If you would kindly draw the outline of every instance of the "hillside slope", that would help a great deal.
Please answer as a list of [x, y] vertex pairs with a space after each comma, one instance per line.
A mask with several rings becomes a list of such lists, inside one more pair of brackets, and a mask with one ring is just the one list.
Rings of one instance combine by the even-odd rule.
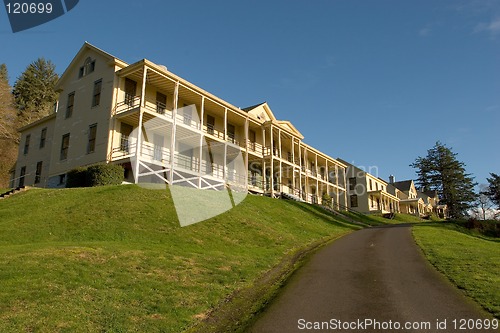
[[230, 211], [204, 222], [183, 228], [179, 226], [169, 191], [148, 190], [132, 185], [81, 189], [49, 190], [33, 189], [0, 202], [0, 319], [0, 332], [96, 332], [100, 331], [113, 332], [140, 331], [145, 332], [181, 332], [205, 318], [210, 311], [236, 290], [247, 287], [277, 264], [281, 259], [314, 242], [334, 238], [358, 228], [342, 222], [311, 206], [292, 202], [261, 197], [248, 196], [243, 203]]

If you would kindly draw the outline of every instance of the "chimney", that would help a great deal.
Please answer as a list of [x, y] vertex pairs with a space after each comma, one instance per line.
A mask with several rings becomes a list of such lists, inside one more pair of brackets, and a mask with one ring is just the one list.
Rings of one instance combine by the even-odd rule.
[[389, 182], [390, 184], [394, 184], [395, 180], [395, 177], [392, 175], [390, 175], [389, 178]]

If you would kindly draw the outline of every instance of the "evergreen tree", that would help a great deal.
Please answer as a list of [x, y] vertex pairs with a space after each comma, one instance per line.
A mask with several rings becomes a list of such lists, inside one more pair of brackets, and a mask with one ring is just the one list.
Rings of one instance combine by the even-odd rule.
[[55, 85], [58, 79], [54, 64], [50, 61], [47, 61], [43, 58], [39, 58], [28, 66], [19, 78], [15, 81], [13, 92], [15, 100], [15, 105], [18, 111], [21, 126], [30, 123], [50, 114], [57, 99], [57, 94], [55, 90]]
[[465, 216], [468, 210], [472, 207], [476, 197], [473, 189], [475, 185], [473, 177], [465, 172], [465, 164], [456, 159], [457, 154], [452, 152], [452, 150], [440, 142], [436, 142], [435, 146], [427, 151], [427, 157], [419, 157], [410, 166], [416, 169], [418, 177], [416, 183], [426, 191], [433, 190], [437, 191], [441, 200], [440, 202], [447, 205], [450, 216], [454, 218], [461, 218]]
[[494, 173], [490, 173], [491, 177], [492, 178], [487, 178], [489, 185], [487, 189], [487, 190], [483, 192], [488, 196], [493, 203], [497, 205], [498, 209], [500, 209], [500, 176]]

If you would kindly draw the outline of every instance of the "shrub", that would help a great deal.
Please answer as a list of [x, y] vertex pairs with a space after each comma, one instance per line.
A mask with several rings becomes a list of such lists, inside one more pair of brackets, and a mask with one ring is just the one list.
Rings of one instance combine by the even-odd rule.
[[85, 167], [80, 167], [69, 171], [67, 174], [67, 178], [66, 185], [67, 188], [82, 187], [86, 187], [87, 185], [86, 178], [86, 174], [87, 168]]
[[122, 183], [124, 178], [124, 170], [121, 165], [109, 164], [99, 164], [88, 167], [86, 174], [87, 174], [86, 180], [87, 179], [88, 186], [95, 187], [93, 186], [114, 185], [118, 185]]
[[121, 184], [124, 178], [124, 171], [122, 166], [111, 164], [97, 164], [87, 167], [82, 167], [76, 168], [68, 172], [66, 186], [67, 188], [78, 187], [90, 187], [108, 185], [117, 185]]
[[331, 207], [331, 203], [332, 199], [330, 195], [328, 193], [324, 193], [322, 197], [322, 205], [329, 207]]

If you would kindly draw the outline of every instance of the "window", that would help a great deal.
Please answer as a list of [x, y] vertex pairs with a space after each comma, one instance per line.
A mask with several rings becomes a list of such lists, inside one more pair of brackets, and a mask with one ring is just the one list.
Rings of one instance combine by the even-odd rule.
[[256, 149], [256, 132], [252, 130], [249, 130], [249, 147], [251, 151], [255, 151]]
[[189, 108], [187, 104], [184, 104], [182, 111], [183, 113], [183, 123], [186, 125], [191, 126], [192, 118], [192, 111], [194, 111], [190, 108]]
[[157, 92], [156, 97], [156, 112], [160, 114], [165, 114], [167, 99], [166, 95], [163, 94], [159, 92]]
[[136, 82], [130, 79], [126, 78], [125, 83], [125, 104], [129, 105], [131, 107], [135, 106], [134, 105], [134, 101], [136, 92], [137, 84]]
[[380, 184], [376, 183], [376, 191], [380, 190], [379, 189], [379, 186], [378, 185]]
[[93, 153], [95, 150], [96, 136], [97, 128], [97, 124], [93, 124], [89, 126], [88, 137], [87, 153]]
[[349, 190], [351, 190], [351, 191], [355, 189], [356, 185], [356, 179], [355, 177], [351, 177], [350, 179], [349, 177]]
[[39, 149], [44, 148], [46, 140], [47, 130], [47, 128], [43, 128], [41, 132], [40, 141]]
[[209, 115], [207, 115], [207, 133], [213, 135], [214, 135], [215, 122], [215, 118], [213, 116]]
[[23, 166], [22, 168], [21, 166], [20, 173], [19, 181], [18, 185], [19, 187], [23, 187], [25, 183], [26, 166]]
[[75, 92], [71, 92], [73, 93], [68, 94], [67, 106], [66, 109], [65, 118], [70, 118], [72, 115], [74, 106], [74, 102]]
[[98, 106], [100, 103], [101, 92], [102, 84], [102, 80], [99, 80], [94, 83], [93, 95], [92, 102], [92, 107]]
[[60, 160], [64, 160], [67, 159], [68, 154], [70, 137], [70, 133], [68, 133], [64, 135], [63, 134], [62, 138], [60, 154]]
[[350, 203], [351, 207], [358, 207], [358, 196], [356, 195], [351, 195], [350, 198]]
[[95, 70], [95, 60], [92, 60], [90, 57], [86, 59], [83, 66], [81, 68], [80, 66], [79, 74], [79, 78], [80, 78], [87, 75], [91, 73]]
[[36, 170], [34, 183], [36, 184], [40, 183], [41, 177], [43, 161], [39, 161], [36, 166]]
[[370, 192], [373, 188], [372, 185], [372, 181], [370, 178], [369, 183]]
[[25, 151], [23, 151], [25, 155], [28, 154], [29, 149], [30, 139], [31, 135], [29, 134], [28, 134], [25, 139], [24, 150]]

